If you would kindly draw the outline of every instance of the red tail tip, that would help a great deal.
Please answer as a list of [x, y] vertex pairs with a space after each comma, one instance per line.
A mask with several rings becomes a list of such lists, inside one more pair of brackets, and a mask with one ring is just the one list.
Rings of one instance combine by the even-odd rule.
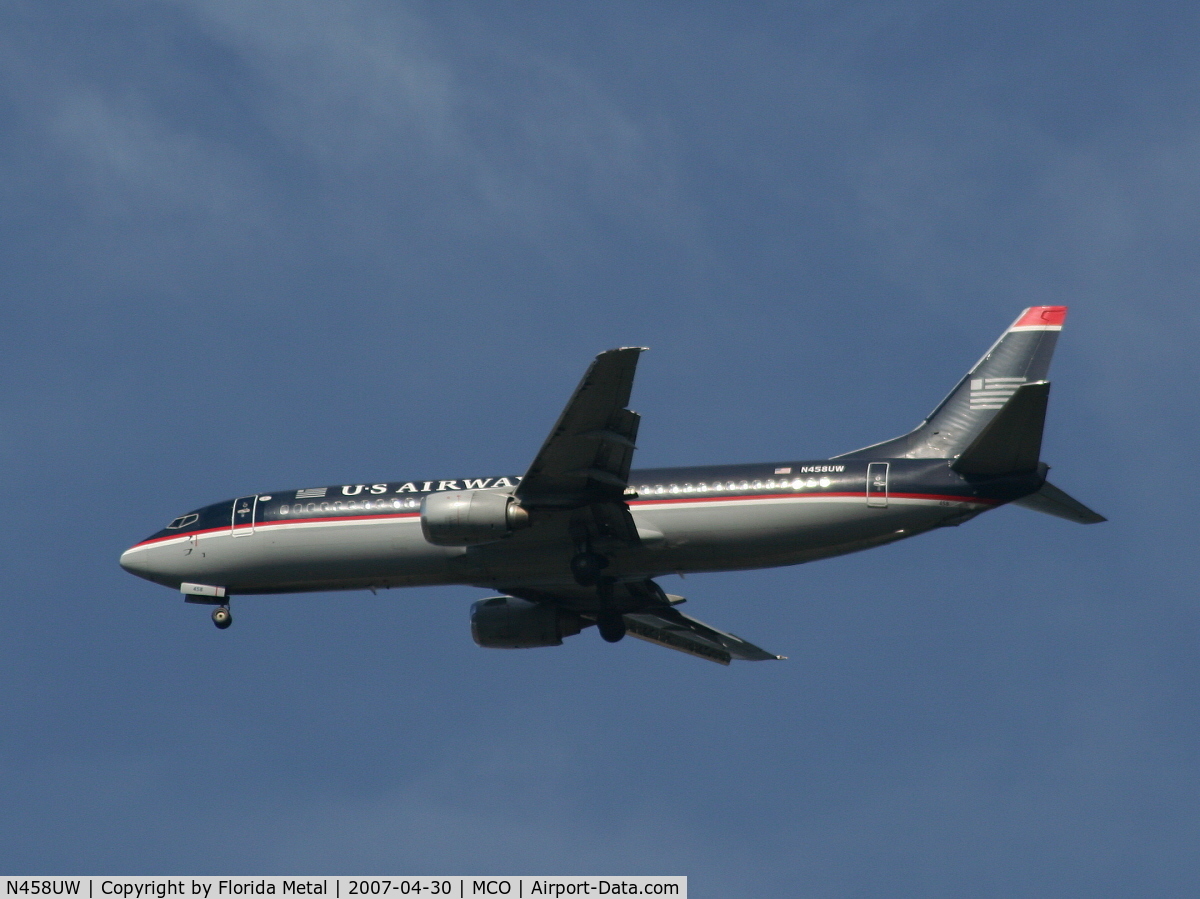
[[1064, 324], [1068, 308], [1064, 306], [1039, 306], [1026, 309], [1012, 327], [1060, 327]]

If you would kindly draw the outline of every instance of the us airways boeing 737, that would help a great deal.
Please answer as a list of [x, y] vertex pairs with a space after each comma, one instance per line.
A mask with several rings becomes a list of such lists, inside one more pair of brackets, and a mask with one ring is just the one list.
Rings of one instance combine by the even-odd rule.
[[641, 347], [605, 351], [594, 360], [525, 475], [355, 483], [252, 494], [190, 511], [124, 552], [119, 563], [133, 574], [182, 592], [186, 601], [214, 605], [212, 620], [222, 630], [231, 624], [230, 597], [243, 595], [452, 584], [470, 585], [500, 593], [471, 606], [471, 630], [479, 646], [505, 648], [551, 647], [593, 625], [607, 642], [634, 637], [721, 663], [782, 658], [680, 612], [683, 598], [665, 593], [655, 576], [793, 565], [873, 547], [967, 520], [1007, 502], [1085, 524], [1106, 520], [1048, 482], [1040, 452], [1050, 384], [1045, 378], [1067, 307], [1045, 306], [1026, 309], [932, 413], [913, 432], [829, 459], [664, 469], [630, 470], [640, 418], [627, 408]]

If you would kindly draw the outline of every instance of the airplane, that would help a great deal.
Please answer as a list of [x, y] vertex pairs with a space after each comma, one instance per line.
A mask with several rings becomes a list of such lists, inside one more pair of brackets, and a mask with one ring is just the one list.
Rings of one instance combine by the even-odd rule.
[[785, 658], [680, 612], [683, 597], [666, 593], [653, 579], [658, 576], [793, 565], [871, 548], [965, 521], [1009, 503], [1083, 524], [1106, 520], [1046, 480], [1048, 466], [1039, 459], [1050, 385], [1045, 376], [1068, 309], [1062, 305], [1026, 308], [921, 425], [905, 435], [825, 460], [630, 470], [641, 417], [627, 407], [642, 346], [616, 348], [596, 356], [525, 475], [346, 484], [250, 494], [190, 511], [122, 553], [120, 566], [138, 576], [181, 592], [187, 602], [213, 605], [212, 620], [219, 630], [230, 627], [232, 596], [433, 585], [469, 585], [499, 593], [473, 603], [470, 614], [472, 637], [483, 648], [551, 647], [593, 625], [608, 643], [630, 636], [719, 663]]

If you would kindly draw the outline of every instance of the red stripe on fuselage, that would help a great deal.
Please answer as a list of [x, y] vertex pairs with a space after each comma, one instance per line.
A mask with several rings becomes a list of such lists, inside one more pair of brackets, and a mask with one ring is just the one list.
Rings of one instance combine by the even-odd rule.
[[931, 494], [907, 493], [888, 493], [887, 498], [917, 499], [943, 501], [989, 505], [999, 505], [1000, 501], [988, 498], [955, 496]]
[[[861, 491], [841, 492], [735, 495], [731, 496], [671, 497], [632, 500], [627, 503], [631, 506], [672, 505], [676, 504], [767, 500], [816, 500], [828, 498], [856, 498], [865, 500], [865, 494]], [[306, 524], [326, 524], [355, 521], [376, 521], [412, 518], [420, 518], [419, 511], [395, 514], [323, 517], [290, 519], [278, 519], [239, 526], [243, 531], [252, 527], [256, 529], [283, 525]], [[985, 505], [997, 505], [998, 501], [986, 498], [931, 494], [907, 493], [889, 493], [888, 498], [980, 504]], [[227, 526], [152, 538], [136, 544], [132, 548], [144, 547], [159, 543], [215, 534], [231, 533], [234, 528]]]
[[[850, 492], [794, 493], [784, 494], [688, 497], [669, 497], [631, 500], [627, 503], [631, 506], [639, 506], [655, 504], [669, 504], [776, 499], [807, 500], [829, 498], [849, 498], [866, 499], [865, 493], [861, 491]], [[989, 505], [997, 505], [999, 501], [983, 498], [933, 494], [905, 493], [888, 493], [887, 498], [961, 502]]]
[[[280, 525], [311, 523], [322, 523], [326, 524], [347, 521], [361, 521], [412, 518], [420, 518], [420, 512], [364, 516], [335, 516], [315, 518], [281, 519], [256, 522], [252, 525], [241, 525], [236, 529], [244, 530], [264, 528]], [[221, 527], [151, 538], [136, 544], [132, 549], [163, 542], [214, 534], [231, 533], [234, 529], [228, 525]]]

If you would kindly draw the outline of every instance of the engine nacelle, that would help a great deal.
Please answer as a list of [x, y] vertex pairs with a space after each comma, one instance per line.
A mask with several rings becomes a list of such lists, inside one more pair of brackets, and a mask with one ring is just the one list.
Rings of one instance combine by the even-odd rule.
[[451, 491], [428, 494], [421, 503], [421, 521], [423, 533], [427, 542], [442, 546], [465, 546], [483, 544], [504, 539], [520, 528], [529, 526], [528, 512], [519, 505], [511, 495], [479, 490], [475, 491]]
[[563, 637], [578, 634], [583, 626], [582, 619], [574, 613], [560, 608], [551, 603], [535, 603], [508, 596], [499, 596], [474, 602], [471, 608], [471, 635], [478, 646], [489, 648], [530, 648], [561, 645]]

